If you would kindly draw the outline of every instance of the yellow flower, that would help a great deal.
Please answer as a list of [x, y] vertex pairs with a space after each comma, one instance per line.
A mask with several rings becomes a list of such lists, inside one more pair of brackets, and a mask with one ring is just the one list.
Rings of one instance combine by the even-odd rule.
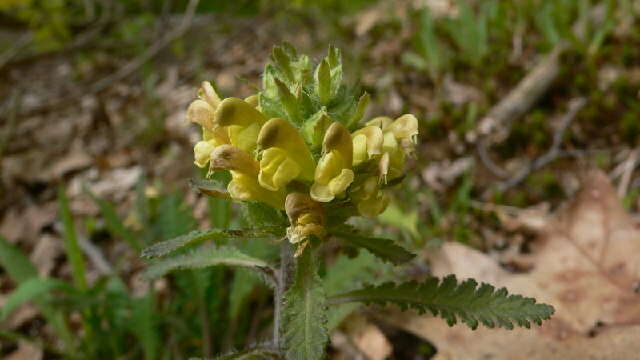
[[203, 140], [197, 143], [194, 148], [194, 154], [195, 164], [199, 167], [205, 167], [209, 160], [211, 151], [217, 146], [224, 144], [228, 144], [229, 140], [226, 129], [216, 126], [214, 122], [215, 112], [220, 102], [219, 97], [209, 82], [203, 82], [201, 87], [198, 91], [198, 95], [199, 99], [194, 100], [189, 106], [187, 110], [187, 119], [192, 122], [199, 124], [202, 128], [203, 134]]
[[211, 152], [213, 151], [216, 146], [213, 142], [209, 141], [198, 141], [194, 147], [194, 157], [195, 161], [194, 162], [198, 167], [202, 168], [206, 166], [210, 159]]
[[356, 166], [372, 158], [373, 157], [382, 153], [383, 135], [381, 128], [378, 126], [368, 125], [356, 131], [352, 134], [353, 148], [353, 166]]
[[382, 155], [379, 161], [379, 171], [381, 179], [385, 182], [389, 179], [394, 179], [403, 175], [406, 154], [411, 154], [418, 135], [418, 122], [414, 115], [406, 114], [393, 121], [387, 117], [378, 117], [368, 122], [367, 125], [374, 126], [381, 128], [383, 136], [382, 145]]
[[258, 177], [259, 184], [266, 189], [274, 191], [282, 189], [290, 182], [295, 179], [299, 179], [309, 181], [313, 179], [315, 165], [310, 152], [301, 136], [296, 128], [287, 121], [281, 118], [273, 118], [266, 122], [260, 131], [257, 142], [262, 153], [262, 157], [260, 161], [260, 171]]
[[320, 203], [313, 200], [307, 194], [301, 193], [290, 193], [286, 198], [285, 209], [290, 222], [291, 226], [287, 228], [287, 237], [291, 243], [299, 243], [309, 236], [314, 235], [321, 239], [325, 237], [326, 233], [325, 226], [325, 212], [323, 207]]
[[259, 164], [249, 153], [237, 147], [230, 145], [220, 145], [211, 152], [210, 167], [210, 171], [229, 170], [233, 178], [228, 185], [227, 189], [231, 197], [237, 200], [246, 201], [252, 200], [263, 202], [277, 209], [284, 209], [284, 202], [286, 194], [282, 191], [270, 191], [263, 188], [258, 184], [257, 177], [259, 170]]
[[224, 127], [228, 129], [229, 143], [252, 154], [256, 147], [256, 140], [261, 128], [266, 121], [266, 117], [261, 113], [251, 104], [239, 98], [225, 98], [216, 109], [213, 121], [214, 126], [219, 127]]
[[364, 216], [370, 217], [374, 217], [383, 212], [389, 203], [390, 198], [386, 191], [380, 189], [377, 177], [373, 176], [366, 179], [355, 188], [351, 195], [352, 200], [356, 205], [359, 213]]
[[353, 182], [354, 174], [351, 168], [353, 152], [353, 146], [350, 134], [342, 124], [335, 122], [328, 128], [323, 141], [323, 154], [315, 170], [314, 181], [310, 193], [312, 198], [317, 201], [324, 202], [332, 201], [335, 197], [343, 194], [349, 185]]

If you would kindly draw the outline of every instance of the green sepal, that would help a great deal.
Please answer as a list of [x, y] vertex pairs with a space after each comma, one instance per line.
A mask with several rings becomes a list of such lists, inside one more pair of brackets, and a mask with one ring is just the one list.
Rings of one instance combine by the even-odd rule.
[[321, 104], [323, 105], [327, 105], [331, 99], [332, 91], [331, 72], [330, 67], [326, 59], [323, 59], [317, 67], [315, 74], [315, 87], [317, 95]]

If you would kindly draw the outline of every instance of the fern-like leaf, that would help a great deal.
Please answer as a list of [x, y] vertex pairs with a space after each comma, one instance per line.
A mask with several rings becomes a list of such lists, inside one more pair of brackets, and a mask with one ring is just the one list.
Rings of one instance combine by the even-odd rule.
[[531, 322], [541, 325], [542, 321], [550, 318], [554, 312], [554, 308], [548, 304], [536, 303], [536, 299], [524, 297], [520, 295], [509, 295], [505, 287], [497, 290], [492, 285], [484, 283], [479, 285], [474, 279], [468, 279], [459, 283], [454, 275], [450, 275], [440, 280], [434, 277], [422, 283], [412, 282], [396, 284], [390, 282], [377, 286], [368, 286], [361, 289], [330, 297], [330, 303], [358, 302], [384, 304], [389, 303], [396, 304], [404, 311], [410, 308], [416, 309], [421, 313], [429, 311], [435, 316], [439, 316], [445, 319], [450, 326], [457, 324], [458, 318], [472, 329], [476, 329], [479, 323], [491, 328], [498, 327], [513, 329], [514, 325], [530, 328]]
[[328, 339], [326, 298], [321, 280], [317, 273], [317, 265], [313, 256], [312, 248], [308, 247], [298, 259], [296, 273], [293, 285], [284, 295], [284, 323], [282, 329], [284, 333], [284, 341], [286, 352], [286, 359], [305, 360], [318, 360], [323, 359], [326, 343]]
[[356, 230], [348, 232], [340, 230], [332, 232], [331, 234], [339, 239], [344, 243], [348, 245], [364, 248], [379, 258], [397, 265], [407, 262], [413, 259], [415, 255], [398, 245], [391, 239], [364, 236], [357, 234]]
[[199, 244], [209, 240], [216, 241], [227, 239], [250, 238], [262, 238], [275, 237], [278, 233], [277, 229], [269, 227], [268, 228], [241, 230], [224, 230], [220, 229], [201, 231], [202, 230], [193, 231], [187, 234], [168, 240], [157, 243], [144, 249], [141, 254], [141, 257], [149, 259], [152, 258], [165, 256], [187, 246]]
[[260, 259], [250, 256], [231, 246], [222, 246], [220, 247], [209, 247], [201, 248], [179, 256], [160, 259], [152, 263], [146, 271], [146, 277], [151, 279], [160, 277], [174, 270], [186, 269], [203, 268], [222, 265], [231, 266], [247, 267], [256, 270], [265, 276], [272, 284], [274, 280], [274, 269], [266, 262]]

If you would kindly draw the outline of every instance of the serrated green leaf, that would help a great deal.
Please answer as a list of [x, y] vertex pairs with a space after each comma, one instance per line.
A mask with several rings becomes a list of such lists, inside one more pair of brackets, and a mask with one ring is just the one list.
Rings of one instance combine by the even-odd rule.
[[34, 277], [20, 284], [17, 289], [15, 289], [5, 303], [0, 314], [0, 322], [12, 313], [11, 312], [24, 303], [33, 300], [38, 299], [43, 295], [57, 289], [64, 290], [71, 292], [74, 290], [72, 286], [62, 281], [54, 279], [46, 279]]
[[439, 316], [446, 320], [450, 326], [456, 324], [459, 319], [472, 329], [476, 329], [479, 323], [491, 328], [498, 327], [513, 329], [514, 325], [530, 328], [531, 322], [541, 325], [542, 321], [550, 318], [554, 311], [552, 306], [541, 303], [536, 303], [536, 299], [524, 297], [520, 295], [509, 295], [505, 287], [497, 290], [491, 285], [483, 283], [478, 287], [478, 283], [472, 278], [459, 283], [454, 275], [450, 275], [440, 280], [436, 278], [431, 278], [422, 283], [412, 282], [396, 284], [390, 282], [375, 286], [367, 286], [361, 289], [330, 297], [329, 302], [335, 304], [357, 301], [367, 303], [385, 304], [390, 303], [398, 305], [404, 311], [410, 308], [415, 309], [422, 313], [429, 311], [435, 316]]
[[322, 60], [317, 67], [315, 74], [315, 84], [316, 92], [321, 104], [326, 105], [330, 101], [331, 97], [331, 81], [330, 66], [326, 60]]
[[271, 58], [278, 68], [282, 73], [285, 77], [288, 82], [294, 82], [294, 77], [293, 72], [291, 68], [291, 59], [284, 49], [276, 45], [273, 49]]
[[[353, 287], [356, 284], [374, 281], [376, 277], [376, 273], [386, 266], [391, 268], [392, 265], [383, 263], [369, 252], [364, 251], [359, 253], [357, 257], [351, 259], [345, 255], [340, 255], [332, 265], [327, 270], [326, 274], [323, 279], [323, 286], [326, 293], [338, 293], [346, 291]], [[337, 327], [341, 323], [343, 319], [362, 305], [358, 303], [346, 303], [332, 307], [328, 315], [328, 329], [331, 330]]]
[[397, 265], [407, 262], [413, 259], [415, 255], [398, 245], [392, 240], [383, 238], [370, 237], [359, 235], [355, 232], [347, 232], [340, 230], [338, 231], [332, 231], [330, 234], [338, 238], [345, 243], [349, 245], [365, 248], [373, 254], [384, 260], [391, 262]]
[[273, 268], [266, 262], [260, 259], [247, 255], [236, 248], [228, 246], [222, 246], [220, 247], [212, 247], [200, 248], [183, 255], [160, 259], [152, 263], [147, 269], [145, 276], [150, 279], [158, 278], [174, 270], [204, 268], [222, 265], [244, 267], [256, 270], [273, 280], [274, 274]]
[[328, 340], [326, 297], [321, 281], [317, 273], [317, 265], [310, 245], [297, 260], [297, 267], [294, 282], [291, 287], [284, 295], [283, 314], [283, 324], [281, 329], [284, 335], [284, 342], [287, 360], [323, 360], [326, 344]]
[[[211, 359], [214, 360], [278, 360], [283, 359], [282, 355], [278, 352], [272, 349], [266, 348], [256, 348], [254, 349], [250, 349], [221, 356]], [[197, 358], [192, 358], [189, 360], [204, 360]]]
[[20, 283], [38, 275], [37, 270], [27, 257], [15, 246], [9, 243], [4, 237], [0, 236], [0, 265], [16, 283]]
[[209, 230], [199, 230], [193, 231], [185, 235], [161, 242], [155, 244], [144, 249], [140, 255], [144, 258], [152, 258], [165, 256], [187, 246], [199, 244], [211, 240], [213, 241], [227, 239], [250, 238], [265, 238], [278, 236], [277, 228], [264, 228], [260, 229], [234, 230], [223, 230], [219, 229]]
[[300, 111], [296, 97], [292, 93], [287, 85], [279, 79], [275, 77], [275, 83], [278, 90], [278, 95], [281, 102], [288, 116], [288, 120], [295, 124], [299, 123], [300, 117]]
[[342, 84], [343, 73], [342, 64], [342, 57], [341, 52], [337, 47], [329, 46], [329, 53], [327, 57], [327, 61], [330, 67], [331, 79], [331, 98], [336, 97]]
[[365, 92], [366, 93], [362, 94], [358, 101], [354, 111], [349, 120], [347, 126], [350, 129], [356, 126], [361, 120], [365, 116], [365, 112], [370, 100], [369, 94]]

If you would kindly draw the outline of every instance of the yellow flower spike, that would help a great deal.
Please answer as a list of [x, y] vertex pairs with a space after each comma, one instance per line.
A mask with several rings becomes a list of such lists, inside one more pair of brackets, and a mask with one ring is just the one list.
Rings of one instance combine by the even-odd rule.
[[323, 206], [319, 203], [310, 198], [308, 194], [300, 193], [291, 193], [287, 195], [285, 203], [285, 209], [291, 225], [287, 229], [287, 237], [291, 243], [295, 244], [304, 240], [313, 234], [322, 240], [326, 235], [326, 231], [324, 226], [326, 221], [325, 212]]
[[204, 81], [201, 85], [201, 87], [198, 91], [198, 97], [203, 100], [207, 102], [211, 106], [212, 106], [214, 110], [219, 106], [221, 100], [219, 96], [209, 81]]
[[380, 189], [377, 178], [374, 176], [366, 179], [359, 185], [351, 195], [352, 199], [356, 204], [359, 213], [364, 216], [369, 217], [375, 217], [384, 211], [388, 205], [390, 200], [389, 196], [385, 191]]
[[353, 152], [353, 146], [350, 134], [342, 124], [335, 122], [328, 129], [323, 142], [323, 154], [315, 170], [314, 181], [310, 193], [312, 198], [317, 201], [324, 202], [332, 201], [335, 197], [342, 194], [354, 180], [354, 174], [351, 168]]
[[353, 166], [356, 166], [373, 157], [382, 153], [383, 133], [379, 126], [368, 125], [356, 131], [352, 134], [353, 150]]
[[249, 103], [239, 98], [226, 98], [220, 104], [216, 110], [214, 118], [214, 126], [227, 127], [229, 138], [231, 144], [251, 153], [255, 150], [257, 137], [261, 127], [267, 120], [265, 116]]
[[195, 165], [201, 168], [205, 167], [209, 162], [211, 153], [215, 149], [216, 145], [211, 141], [198, 141], [194, 147], [194, 156], [195, 162], [194, 160]]
[[267, 189], [274, 190], [279, 190], [295, 179], [300, 179], [309, 181], [313, 180], [315, 165], [312, 156], [303, 139], [296, 128], [287, 121], [281, 118], [273, 118], [266, 122], [259, 133], [257, 142], [260, 150], [263, 150], [260, 166], [259, 183]]

